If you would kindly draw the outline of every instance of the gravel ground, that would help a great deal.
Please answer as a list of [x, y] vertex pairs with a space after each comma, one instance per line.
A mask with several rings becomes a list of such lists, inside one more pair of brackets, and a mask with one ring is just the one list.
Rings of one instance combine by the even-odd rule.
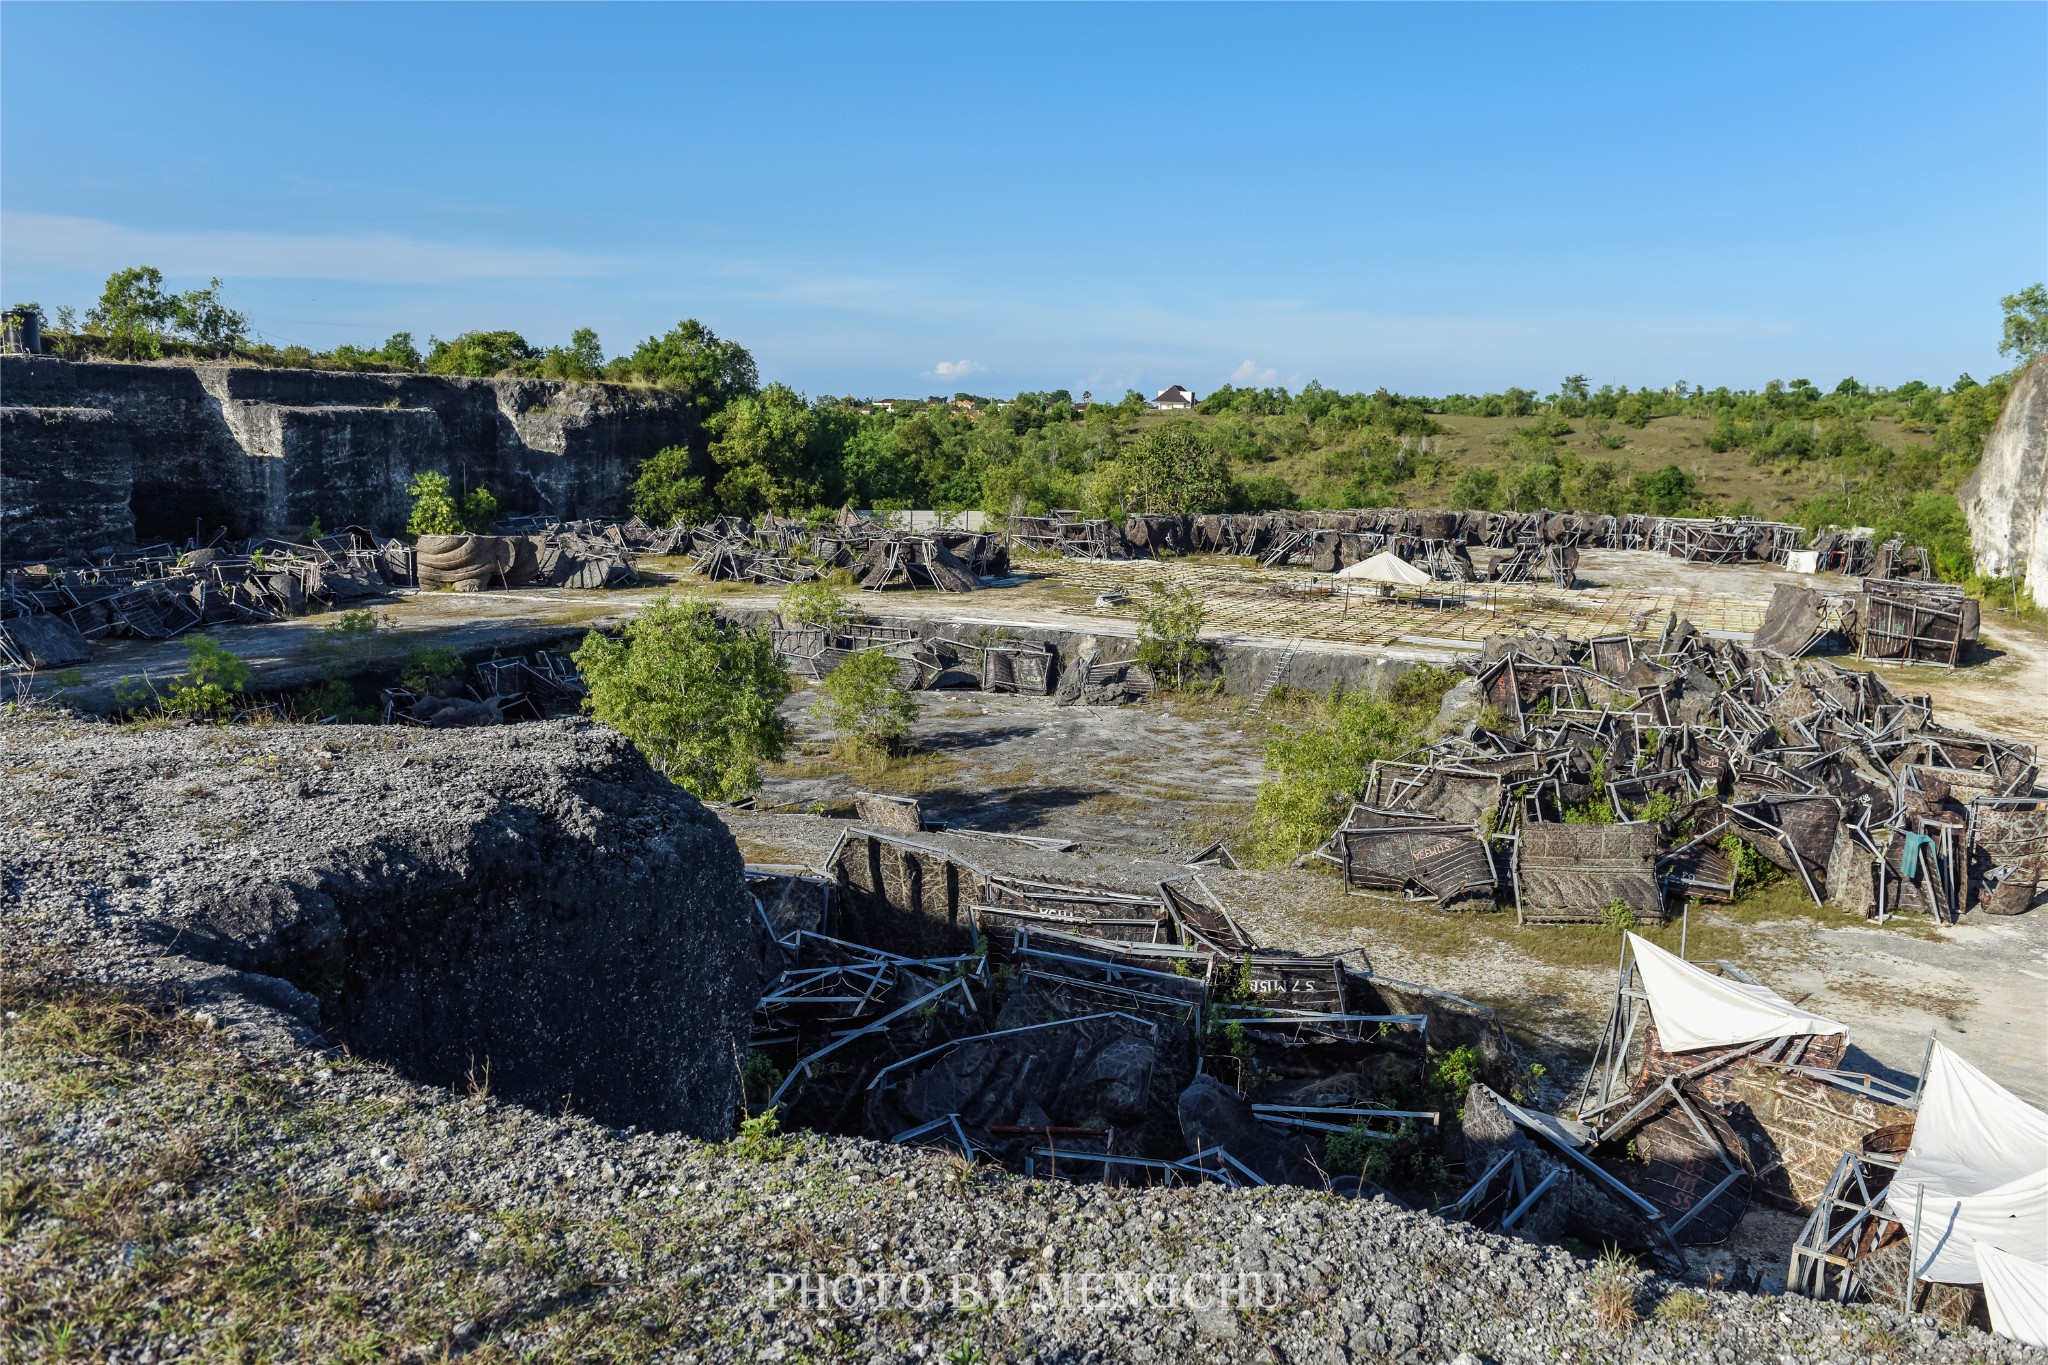
[[[1010, 1177], [939, 1156], [856, 1141], [755, 1131], [723, 1144], [621, 1129], [505, 1103], [479, 1081], [458, 1090], [426, 1085], [337, 1049], [241, 975], [145, 939], [102, 898], [45, 897], [11, 856], [0, 903], [0, 1359], [510, 1359], [978, 1361], [1309, 1361], [1794, 1360], [2018, 1361], [2041, 1355], [1979, 1334], [1949, 1335], [1893, 1311], [1697, 1290], [1400, 1209], [1306, 1190], [1113, 1190]], [[11, 773], [3, 829], [17, 854], [41, 817]], [[10, 757], [22, 732], [0, 729]]]

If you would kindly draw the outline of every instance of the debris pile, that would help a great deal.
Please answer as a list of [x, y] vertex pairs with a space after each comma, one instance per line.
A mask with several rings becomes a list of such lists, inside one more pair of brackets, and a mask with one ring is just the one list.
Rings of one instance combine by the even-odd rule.
[[300, 543], [268, 536], [239, 545], [157, 545], [129, 551], [101, 550], [69, 562], [12, 566], [0, 580], [0, 668], [43, 671], [84, 663], [93, 640], [116, 638], [166, 639], [205, 626], [279, 620], [409, 588], [472, 591], [533, 585], [590, 589], [636, 583], [635, 555], [660, 552], [678, 533], [654, 533], [636, 520], [622, 524], [529, 517], [505, 522], [506, 534], [422, 535], [413, 547], [358, 526]]
[[897, 661], [901, 685], [912, 690], [966, 689], [1026, 695], [1047, 695], [1060, 675], [1058, 653], [1051, 644], [999, 638], [978, 644], [943, 636], [923, 637], [910, 628], [841, 620], [831, 625], [777, 625], [769, 627], [770, 642], [786, 668], [796, 676], [819, 681], [828, 676], [851, 654], [878, 649]]
[[950, 1149], [1021, 1172], [1108, 1183], [1306, 1184], [1359, 1194], [1395, 1190], [1427, 1202], [1447, 1183], [1440, 1125], [1459, 1095], [1431, 1087], [1431, 1063], [1455, 1052], [1458, 1066], [1507, 1087], [1514, 1073], [1504, 1035], [1489, 1011], [1453, 997], [1349, 967], [1340, 958], [1297, 955], [1254, 943], [1191, 866], [1133, 863], [1109, 869], [1058, 856], [1056, 841], [930, 827], [912, 803], [868, 797], [860, 807], [866, 823], [846, 830], [819, 872], [755, 868], [750, 874], [781, 967], [759, 1005], [748, 1068], [749, 1100], [806, 1127]]
[[[1896, 537], [1873, 550], [1868, 530], [1828, 530], [1808, 545], [1801, 527], [1749, 517], [1689, 518], [1540, 511], [1502, 512], [1380, 508], [1325, 512], [1279, 511], [1174, 516], [1135, 515], [1121, 523], [1065, 511], [1014, 519], [1009, 538], [1020, 550], [1088, 559], [1146, 558], [1162, 553], [1215, 553], [1255, 558], [1266, 566], [1298, 566], [1333, 574], [1386, 551], [1444, 581], [1511, 583], [1543, 581], [1571, 587], [1580, 549], [1652, 550], [1695, 563], [1771, 562], [1807, 571], [1823, 570], [1879, 580], [1929, 578], [1927, 552]], [[1480, 566], [1471, 551], [1496, 551]]]
[[1492, 638], [1474, 668], [1481, 720], [1405, 761], [1375, 761], [1356, 805], [1317, 856], [1340, 867], [1348, 890], [1456, 907], [1513, 904], [1522, 923], [1659, 924], [1689, 897], [1727, 902], [1737, 893], [1739, 860], [1759, 856], [1795, 878], [1813, 900], [1877, 920], [1907, 910], [1950, 923], [1971, 908], [2018, 914], [2048, 888], [2048, 802], [2031, 796], [2038, 769], [2034, 747], [1938, 724], [1925, 697], [1899, 697], [1875, 675], [1705, 637], [1674, 619], [1654, 646], [1632, 639]]
[[714, 580], [786, 586], [818, 579], [835, 570], [848, 570], [861, 589], [928, 588], [951, 592], [979, 591], [985, 578], [1001, 578], [1009, 573], [1008, 545], [1002, 536], [956, 529], [911, 531], [893, 528], [862, 514], [844, 511], [835, 522], [817, 526], [800, 519], [769, 516], [757, 522], [723, 516], [685, 533], [696, 571]]

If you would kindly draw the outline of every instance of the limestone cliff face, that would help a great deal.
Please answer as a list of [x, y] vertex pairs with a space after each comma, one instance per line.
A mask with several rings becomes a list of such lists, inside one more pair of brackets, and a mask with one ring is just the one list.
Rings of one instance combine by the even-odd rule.
[[225, 526], [235, 537], [292, 532], [317, 518], [330, 530], [352, 523], [395, 532], [406, 515], [405, 483], [415, 471], [445, 472], [459, 492], [487, 485], [507, 515], [543, 512], [566, 517], [621, 515], [639, 462], [663, 446], [693, 443], [699, 433], [698, 413], [683, 396], [602, 384], [259, 369], [218, 365], [142, 365], [11, 357], [0, 363], [0, 411], [5, 413], [6, 458], [0, 468], [5, 557], [18, 560], [125, 542], [178, 541]]
[[2020, 375], [1986, 444], [1978, 468], [1961, 492], [1960, 500], [1969, 521], [1978, 571], [1989, 574], [2025, 576], [2038, 595], [2048, 583], [2048, 355], [2036, 357]]

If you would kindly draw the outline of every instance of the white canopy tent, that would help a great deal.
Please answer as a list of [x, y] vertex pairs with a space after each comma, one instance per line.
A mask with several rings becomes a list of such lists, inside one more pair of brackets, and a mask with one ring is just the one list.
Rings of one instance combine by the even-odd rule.
[[2048, 1267], [1977, 1240], [1974, 1245], [1977, 1266], [1981, 1273], [1992, 1328], [1997, 1333], [2034, 1346], [2048, 1347]]
[[1348, 579], [1361, 579], [1376, 583], [1399, 586], [1419, 586], [1433, 582], [1430, 575], [1416, 568], [1391, 551], [1381, 551], [1364, 560], [1339, 570], [1336, 577]]
[[2048, 1345], [2048, 1115], [2021, 1100], [1939, 1043], [1932, 1050], [1911, 1142], [1887, 1193], [1885, 1214], [1902, 1225], [1912, 1242], [1914, 1278], [1949, 1284], [1983, 1283], [1992, 1317], [2020, 1327], [2007, 1335]]
[[1739, 1045], [1786, 1037], [1848, 1033], [1846, 1025], [1796, 1007], [1764, 986], [1718, 976], [1684, 960], [1631, 932], [1628, 937], [1639, 977], [1664, 1047], [1674, 1052]]

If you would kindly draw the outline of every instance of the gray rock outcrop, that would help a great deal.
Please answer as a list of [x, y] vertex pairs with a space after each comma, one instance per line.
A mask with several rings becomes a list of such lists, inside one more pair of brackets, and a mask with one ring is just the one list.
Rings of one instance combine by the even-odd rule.
[[65, 917], [243, 974], [255, 995], [288, 982], [330, 1038], [419, 1079], [585, 1114], [609, 1123], [719, 1137], [729, 1130], [760, 975], [755, 915], [737, 845], [719, 820], [659, 775], [617, 734], [578, 720], [454, 731], [358, 727], [202, 727], [138, 730], [72, 720], [14, 720], [0, 730], [10, 774], [0, 805], [0, 936], [14, 917]]
[[612, 384], [272, 369], [212, 364], [129, 364], [12, 356], [0, 361], [0, 409], [7, 455], [0, 483], [8, 559], [18, 561], [115, 544], [187, 539], [198, 524], [207, 536], [223, 526], [235, 538], [296, 532], [317, 518], [330, 532], [352, 523], [389, 533], [402, 527], [409, 505], [406, 483], [418, 471], [446, 473], [458, 493], [488, 486], [505, 515], [546, 513], [567, 518], [621, 515], [641, 461], [659, 449], [699, 441], [698, 411], [688, 395]]
[[1996, 426], [1986, 441], [1978, 467], [1958, 496], [1971, 527], [1973, 549], [1979, 573], [2024, 577], [2038, 594], [2048, 576], [2048, 355], [2037, 356], [2018, 377]]

